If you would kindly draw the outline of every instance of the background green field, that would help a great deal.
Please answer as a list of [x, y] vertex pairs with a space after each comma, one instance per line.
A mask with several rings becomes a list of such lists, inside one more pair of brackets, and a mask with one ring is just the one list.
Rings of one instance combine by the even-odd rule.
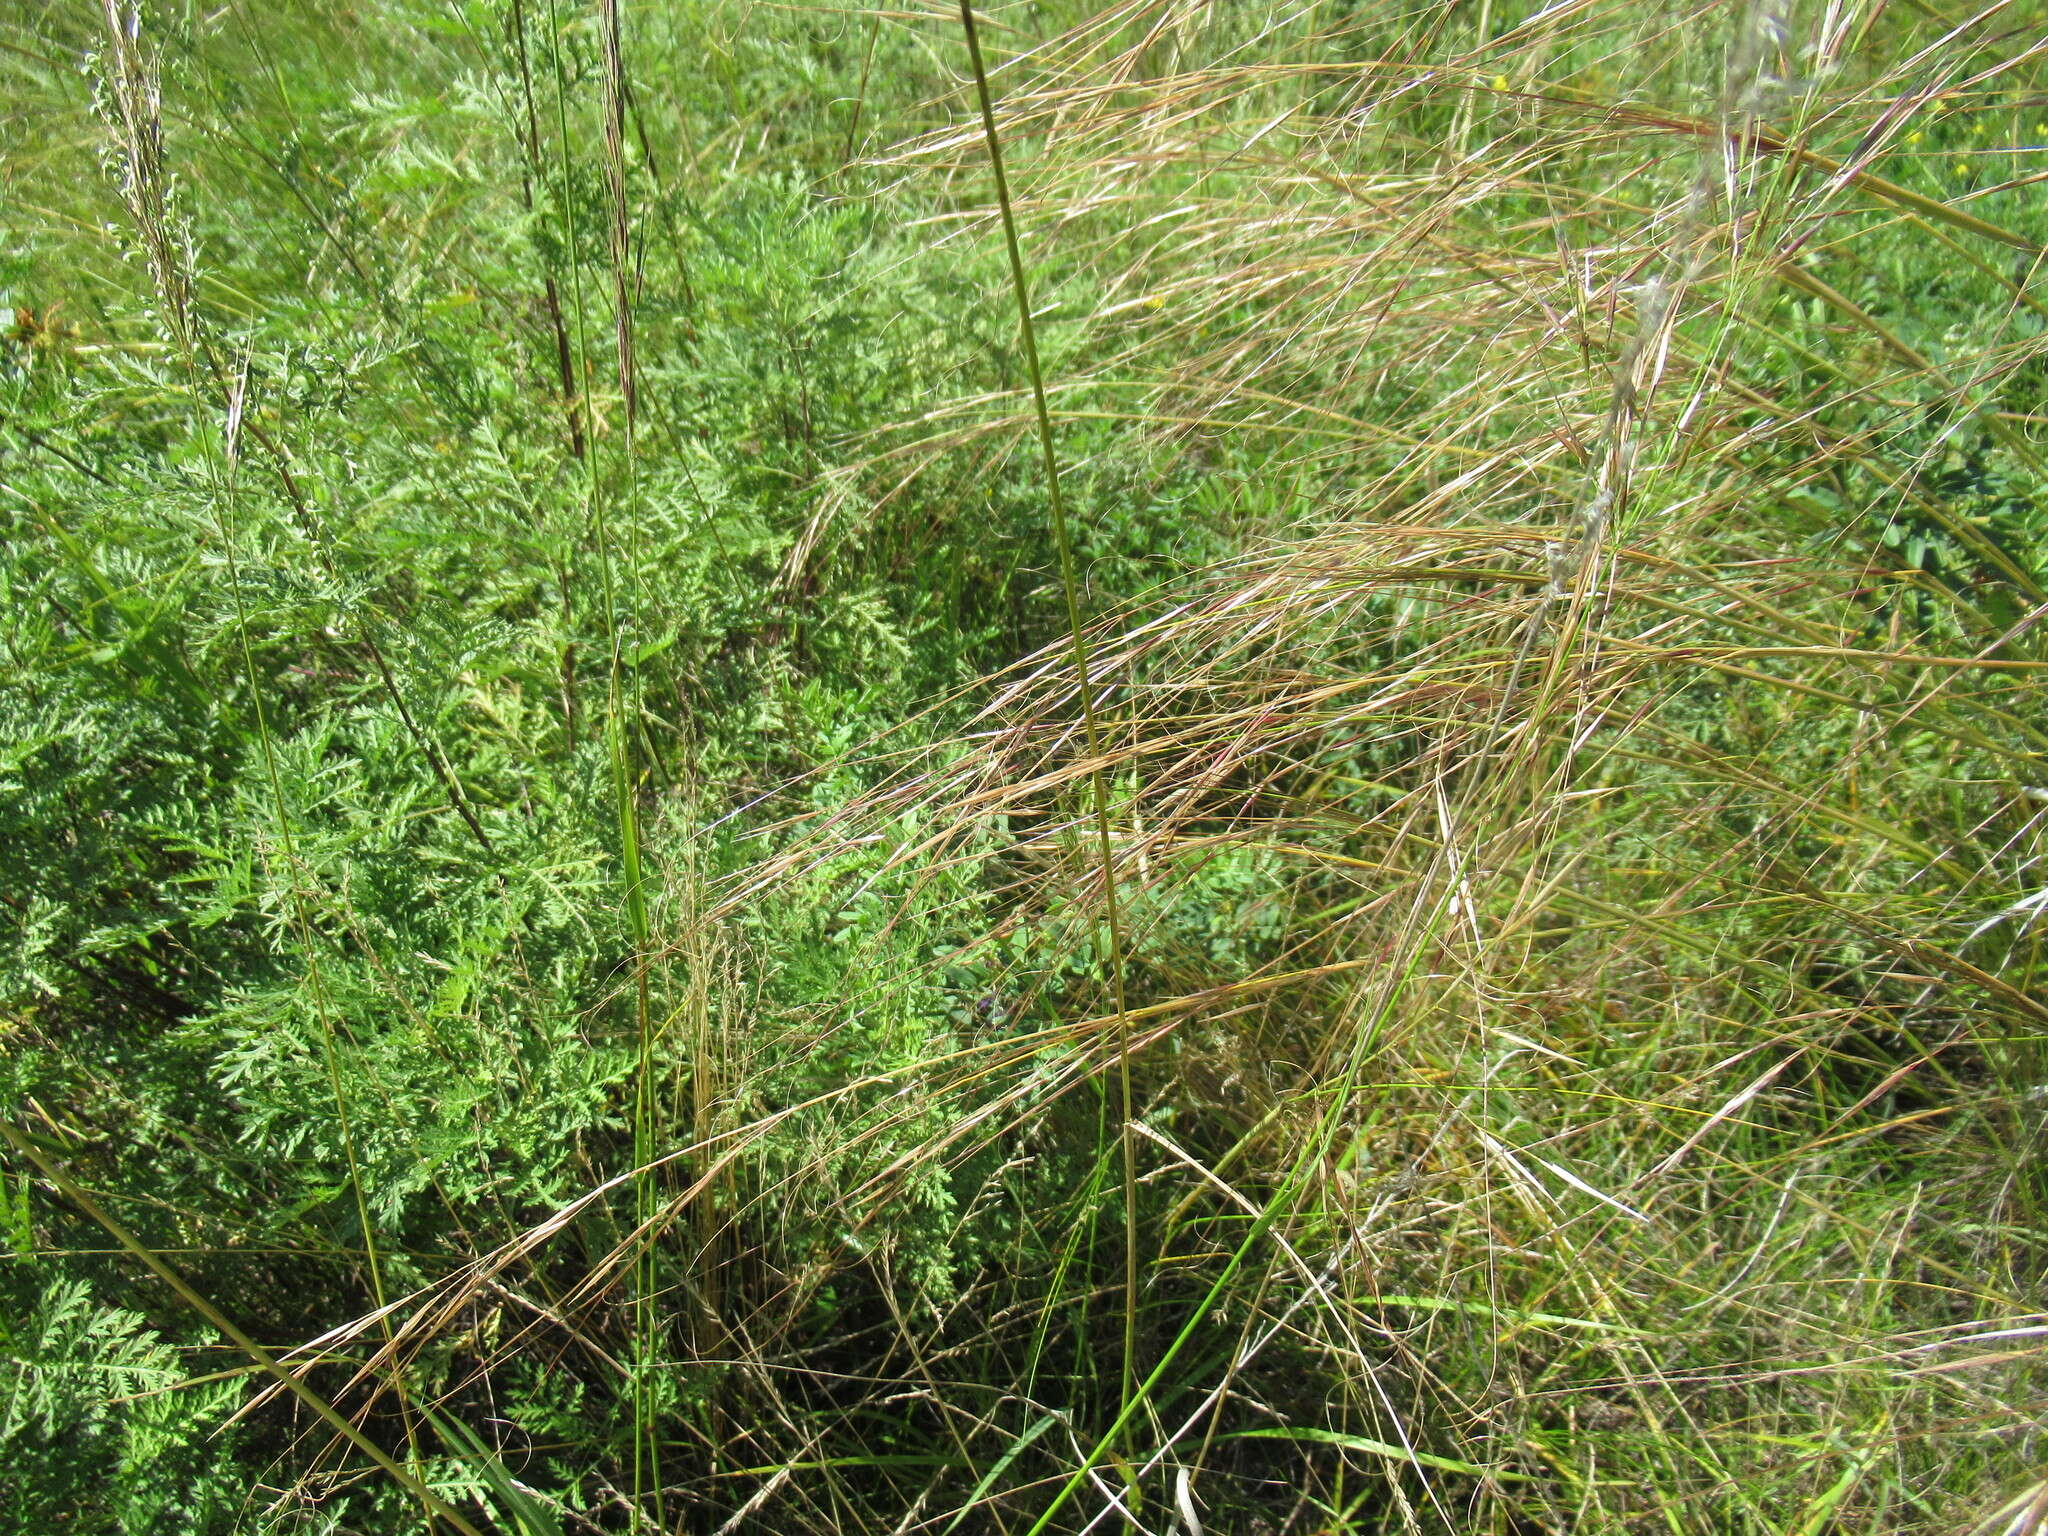
[[697, 0], [18, 1], [0, 35], [0, 1533], [910, 1533], [2028, 1532], [2045, 1527], [2048, 697], [2048, 14], [2038, 0], [1302, 0], [1039, 0], [979, 12], [993, 146], [957, 9]]

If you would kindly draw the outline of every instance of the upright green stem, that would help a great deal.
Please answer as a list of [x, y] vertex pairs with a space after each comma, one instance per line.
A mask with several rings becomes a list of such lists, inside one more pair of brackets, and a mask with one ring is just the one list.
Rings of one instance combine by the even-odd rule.
[[[657, 1205], [653, 1179], [653, 1034], [647, 969], [651, 945], [637, 815], [634, 767], [607, 502], [601, 486], [594, 437], [584, 463], [588, 512], [599, 557], [608, 648], [607, 721], [621, 869], [635, 989], [637, 1056], [634, 1092], [635, 1334], [633, 1483], [635, 1518], [648, 1491], [655, 1495], [658, 1526], [662, 1524], [652, 1365], [655, 1352], [654, 1263], [650, 1223]], [[625, 486], [630, 497], [635, 473], [634, 432], [637, 401], [633, 368], [623, 144], [624, 84], [617, 0], [602, 0], [601, 18], [605, 84], [604, 139], [609, 215], [607, 244], [612, 258], [618, 373], [623, 401]], [[569, 254], [578, 356], [587, 368], [589, 336], [571, 182], [572, 168], [558, 0], [548, 0], [556, 112], [564, 192], [561, 201], [564, 244]]]
[[[651, 1492], [657, 1528], [665, 1529], [654, 1390], [658, 1335], [655, 1306], [656, 1272], [652, 1226], [658, 1207], [652, 1166], [655, 1156], [654, 1032], [650, 1007], [648, 966], [652, 945], [643, 887], [631, 744], [626, 680], [608, 547], [602, 555], [610, 645], [610, 707], [614, 738], [613, 755], [629, 918], [633, 938], [637, 1045], [634, 1128], [636, 1238], [635, 1329], [636, 1347], [634, 1489], [636, 1511]], [[612, 266], [616, 370], [622, 401], [624, 496], [633, 498], [637, 472], [635, 435], [637, 403], [631, 298], [631, 239], [624, 146], [626, 81], [618, 0], [600, 0], [604, 65], [603, 140], [609, 211], [608, 248]]]
[[961, 17], [974, 76], [1019, 316], [1022, 345], [1031, 387], [1071, 641], [1071, 652], [1080, 693], [1085, 736], [1093, 767], [1090, 777], [1095, 828], [1101, 869], [1113, 999], [1117, 1023], [1117, 1065], [1121, 1107], [1120, 1128], [1126, 1244], [1124, 1318], [1119, 1424], [1129, 1418], [1136, 1382], [1136, 1323], [1139, 1285], [1133, 1104], [1130, 1070], [1131, 1034], [1126, 1000], [1123, 932], [1117, 886], [1102, 735], [1096, 706], [1091, 653], [1081, 615], [1078, 586], [1026, 276], [978, 32], [970, 0], [961, 0]]

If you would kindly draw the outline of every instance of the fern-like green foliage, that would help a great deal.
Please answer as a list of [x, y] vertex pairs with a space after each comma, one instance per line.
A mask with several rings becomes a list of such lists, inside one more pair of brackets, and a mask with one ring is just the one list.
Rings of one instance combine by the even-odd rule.
[[0, 1530], [22, 1536], [56, 1529], [132, 1534], [225, 1529], [245, 1493], [234, 1464], [237, 1434], [216, 1432], [240, 1391], [233, 1384], [188, 1385], [194, 1357], [169, 1346], [137, 1313], [97, 1302], [86, 1283], [16, 1268], [4, 1292], [4, 1336], [0, 1336], [0, 1453], [8, 1462], [8, 1497], [0, 1509]]
[[2043, 840], [2048, 794], [2041, 64], [2013, 8], [1393, 4], [984, 7], [1100, 732], [1085, 717], [1013, 296], [955, 13], [879, 7], [405, 0], [267, 10], [113, 2], [0, 15], [0, 1117], [0, 1536], [479, 1532], [1632, 1531], [2029, 1530], [2039, 1523]]

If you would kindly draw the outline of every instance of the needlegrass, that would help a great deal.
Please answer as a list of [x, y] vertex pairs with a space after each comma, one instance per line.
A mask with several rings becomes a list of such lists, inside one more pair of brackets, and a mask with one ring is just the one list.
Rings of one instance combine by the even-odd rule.
[[105, 3], [1, 18], [1, 566], [0, 797], [0, 1531], [933, 1533], [2032, 1532], [2048, 1527], [2044, 1128], [2048, 313], [2048, 35], [2030, 6], [1737, 3], [1045, 3], [883, 8], [496, 0], [198, 10]]

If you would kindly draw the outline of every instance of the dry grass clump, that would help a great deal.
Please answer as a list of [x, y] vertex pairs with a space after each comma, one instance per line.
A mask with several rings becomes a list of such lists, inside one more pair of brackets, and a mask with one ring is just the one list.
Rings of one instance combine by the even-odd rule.
[[[1159, 0], [983, 16], [985, 123], [950, 11], [849, 16], [862, 98], [829, 190], [915, 226], [914, 257], [973, 270], [996, 371], [837, 441], [790, 413], [802, 517], [773, 552], [774, 600], [801, 606], [859, 557], [898, 581], [925, 531], [892, 520], [925, 505], [970, 531], [1008, 475], [1041, 488], [1059, 559], [1015, 579], [1058, 595], [1015, 659], [780, 778], [758, 764], [720, 784], [655, 641], [630, 629], [655, 502], [698, 461], [689, 418], [663, 418], [661, 346], [695, 346], [696, 300], [652, 295], [644, 205], [704, 223], [705, 146], [664, 145], [635, 103], [667, 24], [606, 3], [581, 57], [561, 39], [513, 104], [522, 205], [559, 211], [561, 270], [532, 286], [551, 358], [549, 431], [574, 463], [574, 561], [603, 563], [603, 654], [576, 707], [602, 718], [578, 793], [607, 797], [606, 899], [626, 915], [588, 1016], [629, 1018], [606, 1163], [580, 1156], [575, 1197], [470, 1226], [363, 1313], [285, 1351], [237, 1339], [273, 1379], [243, 1410], [278, 1413], [287, 1393], [406, 1488], [429, 1522], [595, 1530], [1337, 1532], [2038, 1530], [2042, 1368], [2042, 888], [2048, 527], [2038, 501], [2048, 378], [2039, 294], [2041, 42], [2014, 7], [1735, 4], [1221, 5]], [[211, 493], [232, 512], [243, 430], [233, 360], [208, 348], [151, 139], [152, 86], [112, 0], [111, 94], [144, 255], [192, 392], [227, 420]], [[536, 1494], [518, 1469], [562, 1450], [496, 1399], [540, 1369], [613, 1393], [575, 1488]], [[1136, 463], [1212, 541], [1132, 552], [1108, 532]], [[573, 182], [574, 69], [590, 64], [604, 179], [587, 200], [545, 192]], [[407, 713], [407, 734], [486, 855], [496, 850], [443, 748]], [[53, 1144], [7, 1127], [10, 1147], [83, 1203]], [[340, 906], [302, 874], [305, 952]], [[349, 1175], [374, 1285], [373, 1218], [351, 1145]], [[874, 73], [921, 50], [959, 75]], [[675, 245], [678, 291], [718, 246]], [[302, 1486], [345, 1478], [316, 1450]], [[542, 159], [550, 101], [563, 163]]]
[[[1132, 421], [1220, 476], [1216, 502], [1251, 507], [1260, 546], [1092, 629], [1104, 743], [1080, 735], [1082, 683], [1059, 644], [999, 677], [959, 749], [911, 764], [757, 877], [761, 889], [837, 845], [880, 837], [906, 866], [984, 855], [990, 824], [1010, 828], [998, 936], [1098, 910], [1106, 887], [1084, 827], [1087, 784], [1116, 785], [1110, 877], [1124, 898], [1143, 1192], [1147, 1393], [1080, 1454], [1030, 1529], [1112, 1518], [1163, 1530], [1293, 1485], [1288, 1528], [1724, 1529], [1930, 1528], [1986, 1508], [2023, 1476], [2037, 1372], [2037, 972], [2039, 563], [2014, 526], [1961, 511], [1936, 463], [1966, 434], [2024, 466], [2036, 456], [2000, 399], [2039, 376], [2038, 221], [1998, 224], [2013, 177], [1950, 198], [1905, 184], [1882, 157], [2026, 63], [1986, 18], [1875, 49], [1870, 15], [1711, 6], [1680, 15], [1596, 7], [1477, 26], [1442, 12], [1395, 36], [1194, 9], [1125, 7], [1018, 56], [997, 114], [1043, 284], [1108, 297], [1080, 315], [1046, 304], [1053, 422]], [[1120, 1055], [1110, 1009], [1041, 972], [1012, 981], [1044, 1028], [992, 1043], [941, 1094], [996, 1145], [1028, 1147], [1049, 1095], [1080, 1089]], [[973, 398], [925, 418], [874, 462], [886, 475], [1028, 422], [1022, 396]], [[1272, 935], [1251, 958], [1173, 931], [1242, 871], [1266, 885]], [[1929, 272], [1899, 242], [1983, 283], [1984, 307], [1934, 349], [1906, 337]], [[949, 125], [891, 158], [972, 185], [978, 146]], [[1968, 552], [1940, 570], [1899, 529], [1929, 529]], [[1006, 1394], [1042, 1380], [1043, 1327]], [[2028, 1493], [1988, 1520], [2026, 1528]]]

